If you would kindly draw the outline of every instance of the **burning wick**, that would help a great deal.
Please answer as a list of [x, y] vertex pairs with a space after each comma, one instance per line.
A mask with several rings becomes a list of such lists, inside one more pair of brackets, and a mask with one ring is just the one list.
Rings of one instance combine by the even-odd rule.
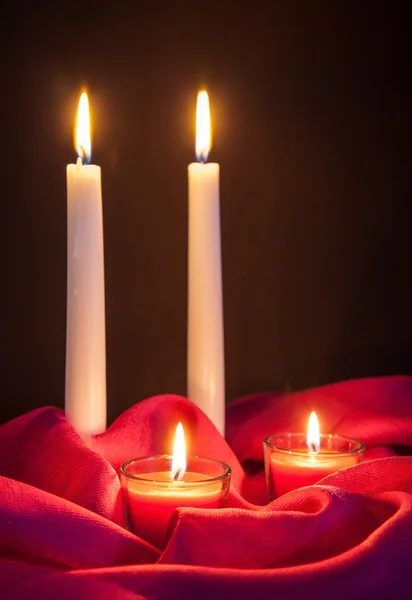
[[176, 481], [180, 481], [182, 478], [184, 473], [182, 469], [180, 468], [178, 468], [173, 476], [173, 480]]
[[309, 452], [314, 453], [318, 453], [318, 450], [316, 444], [313, 442], [311, 442], [308, 444], [309, 448]]

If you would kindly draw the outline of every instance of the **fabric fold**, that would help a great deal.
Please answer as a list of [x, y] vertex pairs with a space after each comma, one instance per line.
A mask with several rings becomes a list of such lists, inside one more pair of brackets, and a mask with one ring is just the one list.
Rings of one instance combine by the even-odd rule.
[[[205, 415], [190, 401], [174, 394], [152, 397], [130, 408], [87, 447], [65, 418], [63, 411], [50, 407], [40, 408], [0, 426], [0, 586], [2, 599], [50, 598], [88, 600], [95, 598], [164, 600], [170, 597], [223, 600], [258, 596], [297, 598], [313, 596], [318, 600], [366, 598], [412, 598], [410, 566], [412, 545], [412, 377], [398, 376], [349, 381], [291, 394], [266, 393], [242, 398], [227, 407], [227, 439], [223, 439]], [[189, 453], [221, 460], [232, 466], [232, 480], [227, 509], [178, 508], [174, 514], [170, 539], [163, 553], [125, 530], [118, 470], [122, 463], [134, 457], [171, 452], [174, 428], [179, 420], [184, 424]], [[333, 474], [312, 486], [295, 490], [268, 503], [263, 467], [263, 438], [280, 431], [304, 431], [310, 411], [318, 412], [322, 431], [358, 438], [367, 446], [365, 462]]]

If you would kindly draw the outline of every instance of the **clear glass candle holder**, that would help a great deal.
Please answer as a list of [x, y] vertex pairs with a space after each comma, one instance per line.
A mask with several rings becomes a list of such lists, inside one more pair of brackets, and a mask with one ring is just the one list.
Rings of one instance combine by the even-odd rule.
[[268, 437], [263, 441], [265, 468], [269, 499], [270, 501], [294, 489], [314, 484], [328, 475], [340, 470], [362, 462], [364, 457], [364, 445], [357, 440], [335, 434], [320, 434], [320, 444], [319, 453], [308, 450], [306, 433], [278, 433]]
[[126, 528], [159, 549], [164, 549], [174, 524], [172, 517], [177, 507], [214, 508], [225, 507], [230, 486], [231, 469], [228, 465], [218, 460], [199, 457], [188, 457], [185, 473], [180, 480], [172, 480], [172, 455], [158, 455], [133, 459], [122, 465], [120, 473]]

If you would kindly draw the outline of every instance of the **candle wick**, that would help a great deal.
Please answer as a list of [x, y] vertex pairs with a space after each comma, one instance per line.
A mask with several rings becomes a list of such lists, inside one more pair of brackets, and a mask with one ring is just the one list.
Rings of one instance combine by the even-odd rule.
[[176, 481], [180, 480], [180, 479], [182, 475], [182, 469], [180, 468], [178, 468], [175, 473], [173, 477], [173, 480]]
[[309, 446], [309, 451], [313, 453], [317, 453], [318, 451], [315, 443], [311, 442], [308, 446]]

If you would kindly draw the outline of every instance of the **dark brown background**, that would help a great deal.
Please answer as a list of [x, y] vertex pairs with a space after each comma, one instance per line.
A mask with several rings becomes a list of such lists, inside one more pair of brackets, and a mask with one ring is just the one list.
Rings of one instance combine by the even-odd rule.
[[411, 155], [408, 22], [401, 3], [368, 1], [181, 2], [134, 2], [36, 3], [28, 9], [18, 1], [1, 10], [2, 91], [1, 234], [1, 421], [43, 404], [64, 405], [66, 247], [65, 165], [75, 160], [71, 135], [80, 86], [87, 84], [94, 117], [93, 160], [103, 171], [106, 270], [108, 397], [110, 421], [134, 402], [163, 391], [185, 393], [187, 202], [186, 165], [194, 159], [194, 112], [197, 87], [207, 85], [211, 95], [215, 138], [211, 159], [221, 163], [221, 198], [228, 400], [250, 392], [289, 387], [296, 389], [359, 376], [412, 372], [410, 267], [411, 229], [409, 220]]

